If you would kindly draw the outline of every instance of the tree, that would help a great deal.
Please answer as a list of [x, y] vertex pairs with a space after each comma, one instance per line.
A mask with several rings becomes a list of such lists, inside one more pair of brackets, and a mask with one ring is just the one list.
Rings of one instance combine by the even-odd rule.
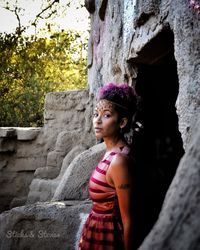
[[82, 40], [81, 34], [70, 31], [66, 32], [62, 31], [62, 32], [55, 33], [49, 38], [22, 37], [18, 38], [15, 34], [8, 34], [0, 35], [0, 62], [2, 66], [0, 69], [0, 100], [1, 104], [0, 109], [0, 116], [1, 126], [41, 126], [43, 123], [43, 115], [44, 97], [47, 92], [56, 91], [60, 91], [72, 89], [82, 89], [86, 87], [86, 59], [84, 53], [86, 46], [86, 40]]
[[[18, 26], [13, 34], [0, 33], [0, 61], [1, 65], [0, 72], [0, 126], [43, 126], [43, 116], [44, 98], [47, 92], [68, 90], [73, 89], [82, 89], [86, 87], [86, 49], [87, 38], [79, 32], [71, 31], [60, 31], [52, 33], [49, 31], [45, 37], [41, 37], [40, 33], [36, 33], [31, 36], [25, 36], [24, 33], [27, 28], [21, 22], [20, 15], [21, 7], [17, 6], [17, 2], [12, 8], [8, 2], [6, 8], [15, 13], [18, 21]], [[37, 27], [39, 18], [50, 18], [55, 12], [55, 5], [59, 1], [48, 1], [44, 1], [47, 5], [36, 16], [31, 25]], [[71, 3], [68, 0], [68, 5]]]
[[13, 14], [16, 20], [16, 29], [15, 31], [16, 35], [21, 36], [31, 28], [34, 28], [35, 32], [34, 32], [37, 37], [39, 32], [40, 34], [41, 27], [48, 32], [52, 26], [56, 25], [54, 21], [58, 16], [65, 16], [68, 11], [73, 5], [76, 9], [80, 9], [84, 7], [84, 0], [32, 0], [28, 1], [24, 0], [16, 0], [10, 1], [4, 0], [0, 0], [0, 8], [2, 8]]

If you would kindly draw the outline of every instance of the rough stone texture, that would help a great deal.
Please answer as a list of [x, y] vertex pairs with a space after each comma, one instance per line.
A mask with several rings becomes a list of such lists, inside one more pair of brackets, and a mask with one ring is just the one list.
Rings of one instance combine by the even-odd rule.
[[13, 140], [7, 139], [6, 137], [4, 138], [0, 138], [0, 152], [3, 153], [14, 153], [15, 151], [15, 147], [16, 149], [15, 145], [15, 141]]
[[[99, 15], [99, 10], [104, 1], [96, 1], [96, 10], [92, 16], [91, 29], [91, 35], [89, 41], [88, 60], [88, 64], [89, 70], [88, 72], [90, 88], [91, 92], [95, 92], [99, 86], [103, 85], [104, 82], [109, 81], [122, 81], [124, 78], [122, 73], [123, 63], [121, 46], [122, 48], [122, 30], [123, 28], [121, 11], [123, 6], [123, 1], [108, 1], [106, 11], [109, 10], [109, 13], [106, 13], [106, 17], [104, 21], [102, 21]], [[106, 18], [111, 13], [113, 13], [112, 18]], [[120, 28], [114, 28], [118, 26]], [[112, 58], [113, 61], [109, 60]]]
[[[54, 179], [59, 176], [63, 161], [69, 154], [74, 157], [78, 154], [89, 148], [90, 146], [95, 144], [95, 140], [91, 133], [91, 124], [93, 97], [86, 91], [69, 91], [57, 93], [51, 93], [47, 94], [45, 104], [45, 124], [43, 128], [0, 128], [0, 181], [1, 185], [0, 196], [0, 211], [19, 205], [25, 204], [28, 195], [27, 203], [32, 203], [38, 201], [46, 201], [51, 199], [59, 181]], [[68, 160], [67, 164], [71, 164]], [[63, 169], [68, 167], [66, 165]]]
[[182, 135], [185, 146], [189, 143], [192, 132], [193, 126], [196, 121], [197, 115], [200, 111], [200, 76], [199, 72], [200, 68], [200, 28], [199, 21], [194, 13], [188, 7], [188, 3], [183, 1], [174, 1], [173, 4], [174, 19], [173, 20], [173, 27], [175, 35], [175, 55], [177, 62], [177, 66], [179, 77], [180, 86], [179, 91], [179, 95], [177, 101], [177, 110], [179, 117], [180, 131]]
[[[101, 21], [97, 8], [91, 16], [91, 33], [89, 41], [88, 54], [88, 71], [90, 91], [95, 92], [97, 88], [107, 82], [114, 81], [118, 82], [125, 81], [131, 83], [137, 76], [137, 71], [132, 63], [132, 59], [139, 64], [142, 56], [143, 63], [145, 58], [146, 54], [142, 53], [142, 49], [165, 28], [170, 28], [174, 34], [174, 43], [175, 57], [177, 61], [177, 67], [180, 87], [176, 105], [179, 118], [179, 127], [183, 140], [185, 149], [190, 139], [191, 129], [196, 119], [196, 115], [199, 111], [199, 92], [200, 88], [199, 71], [199, 63], [200, 59], [199, 55], [200, 47], [199, 39], [200, 35], [199, 22], [197, 15], [190, 9], [188, 1], [172, 1], [168, 0], [164, 1], [151, 0], [145, 1], [133, 1], [127, 0], [121, 1], [108, 1], [105, 20]], [[96, 1], [96, 5], [100, 6], [100, 1]]]
[[15, 128], [1, 127], [0, 130], [0, 138], [11, 137], [16, 137], [16, 129]]
[[36, 138], [40, 132], [40, 128], [16, 128], [17, 135], [17, 139], [20, 140], [24, 141], [28, 140], [28, 141], [36, 139]]
[[105, 152], [105, 145], [103, 144], [98, 144], [80, 154], [74, 159], [65, 172], [57, 188], [53, 197], [53, 200], [80, 200], [87, 199], [88, 197], [88, 181], [92, 171]]
[[[59, 111], [54, 115], [54, 119], [48, 121], [47, 127], [49, 132], [59, 129], [61, 124], [67, 124], [67, 128], [64, 126], [62, 131], [57, 135], [54, 149], [47, 156], [47, 162], [46, 167], [38, 168], [35, 172], [35, 177], [30, 186], [30, 191], [27, 199], [27, 203], [33, 203], [37, 201], [42, 201], [51, 200], [65, 170], [69, 165], [73, 158], [88, 148], [95, 143], [94, 137], [90, 135], [91, 131], [92, 103], [92, 96], [89, 96], [87, 91], [70, 91], [55, 95], [51, 92], [49, 95], [46, 102], [46, 109], [48, 114], [53, 114], [52, 107]], [[59, 114], [63, 111], [63, 115]], [[62, 118], [62, 120], [58, 119]]]
[[0, 138], [16, 138], [18, 140], [26, 141], [30, 141], [36, 139], [38, 135], [40, 132], [41, 128], [28, 128], [10, 127], [1, 127], [0, 130]]
[[[91, 35], [89, 40], [88, 55], [88, 71], [90, 91], [95, 93], [97, 88], [110, 81], [120, 82], [125, 81], [133, 85], [137, 80], [137, 67], [141, 64], [153, 64], [163, 56], [162, 45], [155, 46], [153, 50], [146, 50], [152, 40], [165, 30], [170, 30], [174, 36], [174, 54], [177, 64], [177, 69], [179, 84], [179, 93], [176, 102], [176, 106], [179, 122], [179, 130], [181, 133], [185, 150], [185, 155], [180, 164], [172, 185], [169, 190], [160, 218], [157, 224], [141, 247], [142, 250], [145, 249], [153, 250], [160, 249], [186, 249], [191, 250], [200, 248], [200, 236], [199, 219], [200, 215], [199, 184], [199, 167], [200, 163], [199, 150], [199, 130], [194, 130], [194, 125], [200, 112], [200, 76], [199, 72], [200, 58], [200, 25], [198, 15], [189, 6], [189, 1], [173, 1], [169, 0], [161, 1], [156, 0], [138, 1], [125, 0], [119, 1], [108, 1], [105, 18], [101, 19], [98, 11], [101, 1], [96, 1], [96, 7], [95, 11], [91, 16]], [[192, 140], [191, 134], [195, 135]]]
[[42, 203], [38, 203], [31, 205], [17, 207], [5, 212], [0, 215], [0, 250], [18, 250], [22, 249], [39, 250], [53, 250], [57, 249], [70, 250], [75, 250], [79, 238], [83, 223], [91, 207], [90, 202], [71, 201], [67, 202], [59, 201], [61, 202]]
[[[37, 169], [34, 174], [35, 177], [32, 182], [30, 186], [30, 190], [27, 199], [27, 203], [33, 203], [37, 201], [45, 201], [50, 200], [53, 196], [57, 186], [61, 181], [61, 179], [64, 179], [63, 176], [65, 173], [71, 162], [76, 156], [84, 151], [89, 148], [92, 143], [92, 136], [86, 139], [89, 135], [84, 133], [80, 130], [75, 130], [71, 132], [69, 131], [64, 131], [59, 134], [57, 140], [54, 151], [50, 152], [47, 156], [47, 162], [46, 167], [38, 168]], [[82, 181], [82, 179], [77, 177], [77, 182]], [[72, 183], [75, 184], [74, 179]], [[78, 166], [81, 166], [80, 162]]]
[[[32, 182], [29, 188], [29, 193], [27, 199], [27, 204], [33, 203], [39, 201], [44, 201], [51, 200], [54, 194], [57, 187], [61, 181], [63, 175], [65, 171], [69, 166], [72, 161], [77, 155], [85, 150], [86, 149], [82, 146], [77, 146], [66, 155], [63, 161], [61, 169], [59, 175], [57, 175], [57, 170], [53, 167], [38, 168], [35, 172], [34, 175], [35, 177]], [[48, 171], [47, 172], [46, 174], [44, 170]], [[47, 180], [46, 176], [49, 176]], [[49, 179], [51, 176], [53, 178]], [[55, 173], [56, 170], [56, 175]]]
[[[48, 93], [46, 97], [45, 106], [45, 114], [46, 126], [53, 129], [57, 125], [59, 130], [60, 128], [61, 123], [64, 129], [67, 125], [69, 130], [73, 130], [82, 127], [84, 120], [84, 119], [82, 119], [85, 115], [85, 113], [80, 111], [84, 111], [93, 104], [90, 101], [90, 96], [88, 95], [88, 91], [84, 91], [79, 90], [75, 91], [57, 92]], [[77, 114], [80, 115], [78, 121], [77, 118]], [[63, 113], [63, 116], [59, 115]], [[88, 118], [86, 115], [85, 119], [86, 119]]]
[[35, 143], [39, 134], [41, 133], [41, 128], [0, 128], [0, 139], [1, 143], [0, 156], [0, 181], [1, 185], [0, 194], [0, 211], [11, 208], [16, 205], [21, 205], [25, 204], [26, 198], [29, 190], [29, 186], [34, 176], [34, 172], [37, 168], [42, 166], [46, 161], [44, 153], [42, 149], [38, 143]]
[[[30, 189], [27, 200], [28, 204], [38, 201], [44, 201], [51, 200], [63, 174], [65, 169], [67, 168], [74, 157], [88, 148], [95, 143], [95, 139], [91, 134], [91, 123], [93, 106], [93, 100], [91, 95], [89, 96], [88, 91], [67, 91], [69, 92], [55, 93], [49, 93], [46, 98], [45, 107], [45, 118], [47, 122], [45, 126], [44, 136], [47, 137], [52, 134], [56, 140], [54, 144], [54, 148], [48, 153], [47, 158], [46, 166], [41, 167], [36, 170], [34, 175], [35, 177], [30, 185]], [[55, 138], [55, 132], [57, 136]], [[49, 143], [48, 139], [46, 143]]]

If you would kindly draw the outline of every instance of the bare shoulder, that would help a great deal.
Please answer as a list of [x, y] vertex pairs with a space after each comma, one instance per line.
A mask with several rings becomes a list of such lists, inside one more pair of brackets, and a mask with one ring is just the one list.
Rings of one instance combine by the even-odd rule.
[[117, 153], [113, 158], [110, 165], [109, 170], [109, 172], [112, 176], [112, 172], [113, 173], [117, 174], [115, 173], [121, 174], [129, 171], [130, 164], [130, 160], [128, 155], [123, 153]]
[[121, 153], [117, 153], [113, 158], [109, 168], [107, 172], [107, 180], [109, 184], [116, 187], [120, 189], [126, 189], [130, 187], [131, 180], [131, 176], [130, 165], [129, 156], [125, 154]]
[[116, 167], [116, 168], [128, 166], [130, 161], [129, 158], [130, 157], [126, 154], [122, 153], [117, 153], [113, 158], [111, 164], [112, 167]]

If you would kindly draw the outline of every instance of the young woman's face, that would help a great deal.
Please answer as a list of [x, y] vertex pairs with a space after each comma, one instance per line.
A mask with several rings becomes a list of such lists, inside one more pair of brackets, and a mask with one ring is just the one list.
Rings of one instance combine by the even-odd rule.
[[97, 139], [104, 139], [108, 138], [111, 139], [116, 137], [117, 136], [118, 136], [120, 129], [120, 123], [118, 118], [118, 114], [115, 110], [114, 108], [114, 104], [106, 100], [100, 100], [97, 104], [95, 110], [94, 109], [93, 121], [93, 125], [95, 133]]

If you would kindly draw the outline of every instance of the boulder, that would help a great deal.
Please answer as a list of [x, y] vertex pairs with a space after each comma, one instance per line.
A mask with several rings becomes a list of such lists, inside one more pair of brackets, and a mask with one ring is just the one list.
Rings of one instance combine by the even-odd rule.
[[0, 250], [21, 250], [25, 249], [34, 250], [53, 250], [57, 249], [64, 250], [75, 250], [78, 244], [83, 225], [91, 207], [91, 203], [88, 201], [71, 201], [67, 202], [61, 201], [60, 202], [42, 203], [36, 203], [32, 205], [28, 205], [14, 208], [9, 211], [3, 212], [0, 216]]
[[80, 154], [73, 160], [65, 172], [57, 188], [53, 197], [54, 202], [55, 201], [64, 200], [72, 200], [70, 199], [80, 200], [88, 198], [88, 181], [93, 169], [94, 169], [99, 160], [103, 157], [103, 155], [105, 152], [105, 147], [104, 143], [102, 143], [94, 146]]

